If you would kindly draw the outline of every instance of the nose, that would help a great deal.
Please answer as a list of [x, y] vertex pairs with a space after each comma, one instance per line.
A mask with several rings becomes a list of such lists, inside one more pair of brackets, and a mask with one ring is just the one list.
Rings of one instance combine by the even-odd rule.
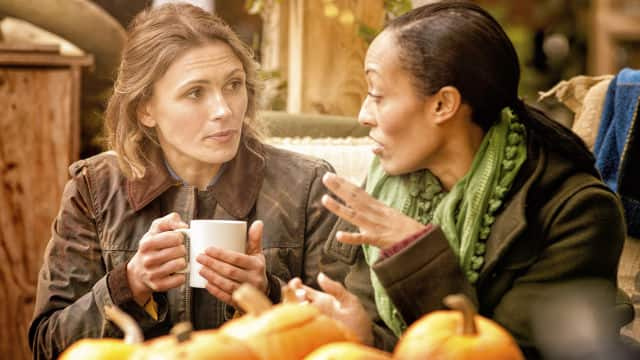
[[210, 118], [214, 120], [223, 119], [231, 115], [231, 110], [227, 101], [222, 93], [218, 92], [213, 95], [211, 102], [211, 116]]
[[369, 97], [366, 97], [362, 105], [358, 115], [358, 122], [362, 125], [368, 127], [375, 127], [376, 123], [374, 110]]

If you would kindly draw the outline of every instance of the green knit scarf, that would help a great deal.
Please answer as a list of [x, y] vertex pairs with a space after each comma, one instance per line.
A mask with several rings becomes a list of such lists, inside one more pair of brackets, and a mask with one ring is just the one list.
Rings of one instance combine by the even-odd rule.
[[[501, 120], [487, 132], [474, 158], [468, 173], [456, 183], [448, 194], [444, 192], [438, 179], [429, 170], [422, 170], [409, 174], [398, 176], [389, 176], [384, 172], [378, 158], [374, 158], [367, 177], [366, 191], [377, 199], [424, 224], [431, 222], [439, 225], [459, 260], [459, 264], [470, 282], [474, 285], [477, 280], [479, 271], [484, 263], [485, 243], [495, 219], [494, 215], [501, 206], [504, 198], [526, 157], [525, 129], [510, 109], [506, 108], [502, 111]], [[377, 309], [383, 321], [399, 337], [406, 328], [406, 323], [394, 305], [371, 267], [379, 259], [380, 249], [369, 245], [363, 245], [365, 258], [371, 269], [370, 273]]]

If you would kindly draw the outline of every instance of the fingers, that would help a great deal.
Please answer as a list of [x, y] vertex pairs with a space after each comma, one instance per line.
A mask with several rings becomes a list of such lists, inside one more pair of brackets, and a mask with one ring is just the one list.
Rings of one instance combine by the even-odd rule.
[[152, 280], [160, 279], [181, 271], [185, 269], [188, 266], [184, 257], [180, 257], [163, 263], [149, 271], [148, 279]]
[[247, 270], [254, 270], [259, 268], [262, 264], [261, 259], [265, 259], [261, 252], [255, 255], [248, 255], [220, 248], [214, 247], [210, 247], [206, 249], [204, 254], [208, 256], [240, 268]]
[[[229, 251], [224, 251], [220, 252], [218, 248], [209, 248], [205, 253], [198, 256], [195, 260], [203, 265], [201, 275], [211, 283], [220, 289], [226, 291], [231, 295], [240, 284], [244, 283], [248, 283], [262, 291], [266, 291], [268, 285], [268, 281], [266, 275], [266, 261], [262, 253], [250, 256]], [[225, 256], [220, 257], [221, 254], [228, 255], [227, 260], [231, 259], [233, 261], [224, 261]], [[213, 256], [208, 255], [213, 254]]]
[[318, 282], [323, 291], [335, 297], [340, 303], [344, 303], [349, 301], [352, 299], [353, 295], [349, 292], [338, 282], [331, 279], [323, 273], [318, 273]]
[[328, 195], [323, 195], [321, 199], [323, 206], [336, 215], [361, 229], [371, 229], [376, 227], [378, 221], [384, 221], [384, 219], [378, 219], [377, 213], [371, 207], [365, 206], [366, 207], [360, 206], [358, 207], [340, 203]]
[[232, 295], [235, 290], [239, 287], [241, 283], [231, 280], [220, 275], [214, 271], [208, 268], [204, 267], [200, 271], [200, 275], [204, 277], [207, 281], [206, 289], [214, 296], [226, 303], [231, 304], [232, 302]]
[[301, 279], [299, 277], [295, 277], [288, 282], [288, 286], [289, 286], [294, 289], [298, 289], [302, 288], [303, 284]]
[[364, 197], [369, 197], [369, 195], [361, 188], [355, 185], [343, 178], [335, 174], [331, 173], [326, 173], [322, 179], [323, 184], [333, 193], [337, 196], [344, 201], [348, 203], [359, 198]]
[[230, 293], [209, 282], [205, 287], [208, 292], [212, 295], [217, 298], [221, 301], [225, 303], [233, 305], [234, 303], [232, 297], [232, 292]]
[[165, 277], [154, 279], [145, 279], [144, 283], [152, 290], [155, 292], [161, 292], [166, 291], [179, 286], [186, 282], [186, 276], [183, 274], [173, 274]]
[[341, 231], [336, 232], [336, 239], [343, 243], [352, 244], [356, 245], [367, 244], [379, 247], [381, 246], [380, 240], [377, 237], [368, 235], [369, 234], [347, 232]]
[[206, 268], [211, 269], [215, 269], [215, 272], [225, 277], [226, 278], [240, 283], [248, 281], [248, 273], [243, 269], [234, 266], [207, 255], [201, 254], [195, 259]]
[[186, 249], [184, 245], [180, 244], [181, 245], [164, 248], [163, 249], [149, 252], [143, 252], [142, 257], [142, 262], [145, 268], [153, 268], [161, 265], [169, 261], [176, 259], [180, 259], [184, 260], [186, 256]]
[[161, 218], [155, 219], [152, 223], [149, 230], [149, 234], [155, 234], [180, 228], [186, 228], [189, 226], [184, 222], [183, 222], [179, 214], [175, 212], [173, 212]]
[[247, 255], [252, 255], [262, 253], [262, 238], [264, 225], [262, 221], [258, 220], [252, 223], [250, 227], [248, 232]]

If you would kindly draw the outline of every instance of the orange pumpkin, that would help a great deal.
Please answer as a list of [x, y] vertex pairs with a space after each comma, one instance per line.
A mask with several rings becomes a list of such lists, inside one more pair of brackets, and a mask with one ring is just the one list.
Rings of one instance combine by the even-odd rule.
[[315, 350], [303, 359], [308, 360], [386, 360], [392, 360], [391, 354], [374, 348], [351, 342], [335, 342], [323, 346]]
[[259, 360], [260, 358], [245, 344], [235, 339], [223, 335], [216, 330], [206, 330], [193, 332], [190, 323], [185, 322], [174, 325], [170, 335], [163, 336], [147, 342], [143, 347], [138, 348], [136, 352], [131, 356], [131, 360], [170, 360], [174, 359], [178, 360], [182, 359], [199, 360]]
[[520, 360], [524, 358], [516, 342], [508, 332], [494, 321], [477, 315], [470, 301], [464, 295], [451, 295], [444, 298], [444, 303], [453, 310], [432, 312], [424, 316], [410, 326], [401, 338], [394, 352], [394, 359], [449, 359], [453, 360], [464, 359]]
[[82, 339], [76, 342], [64, 351], [59, 358], [62, 360], [83, 360], [87, 359], [104, 360], [128, 359], [138, 348], [143, 340], [142, 333], [134, 319], [118, 308], [114, 306], [105, 306], [105, 313], [109, 319], [113, 321], [125, 334], [124, 340], [110, 338], [100, 339]]
[[357, 341], [356, 337], [342, 324], [324, 315], [312, 305], [296, 302], [288, 287], [283, 288], [284, 303], [273, 306], [266, 296], [248, 284], [244, 284], [238, 290], [233, 293], [233, 298], [247, 314], [229, 322], [222, 326], [219, 331], [225, 335], [243, 341], [262, 359], [301, 359], [320, 346], [333, 342], [342, 341]]

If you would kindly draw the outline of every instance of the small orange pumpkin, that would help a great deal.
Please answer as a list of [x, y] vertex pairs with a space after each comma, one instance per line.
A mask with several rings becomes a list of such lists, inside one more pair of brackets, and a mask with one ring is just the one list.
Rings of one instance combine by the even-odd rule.
[[142, 332], [133, 318], [115, 306], [107, 306], [104, 308], [106, 316], [118, 326], [125, 334], [124, 340], [110, 338], [98, 339], [82, 339], [76, 342], [64, 351], [59, 358], [62, 360], [83, 360], [87, 359], [104, 360], [128, 359], [140, 346], [143, 340]]
[[303, 359], [308, 360], [385, 360], [392, 360], [391, 354], [374, 348], [351, 342], [335, 342], [323, 346], [315, 350]]
[[509, 333], [496, 322], [476, 314], [474, 307], [464, 295], [449, 295], [444, 300], [444, 304], [454, 310], [435, 311], [426, 315], [411, 325], [403, 335], [395, 349], [394, 354], [394, 359], [449, 359], [453, 360], [466, 359], [522, 360], [524, 357], [515, 341]]
[[314, 306], [296, 301], [291, 289], [287, 286], [283, 287], [283, 303], [273, 306], [267, 297], [249, 284], [244, 284], [232, 294], [234, 300], [247, 314], [226, 323], [218, 330], [224, 335], [245, 342], [262, 360], [273, 359], [301, 359], [317, 348], [328, 343], [340, 341], [357, 341], [357, 337], [342, 324], [324, 315]]
[[260, 358], [245, 344], [235, 339], [223, 335], [217, 330], [212, 330], [192, 331], [191, 323], [186, 322], [175, 324], [171, 331], [171, 334], [148, 341], [133, 354], [130, 359], [135, 360], [179, 360], [183, 359], [196, 360], [259, 360]]

